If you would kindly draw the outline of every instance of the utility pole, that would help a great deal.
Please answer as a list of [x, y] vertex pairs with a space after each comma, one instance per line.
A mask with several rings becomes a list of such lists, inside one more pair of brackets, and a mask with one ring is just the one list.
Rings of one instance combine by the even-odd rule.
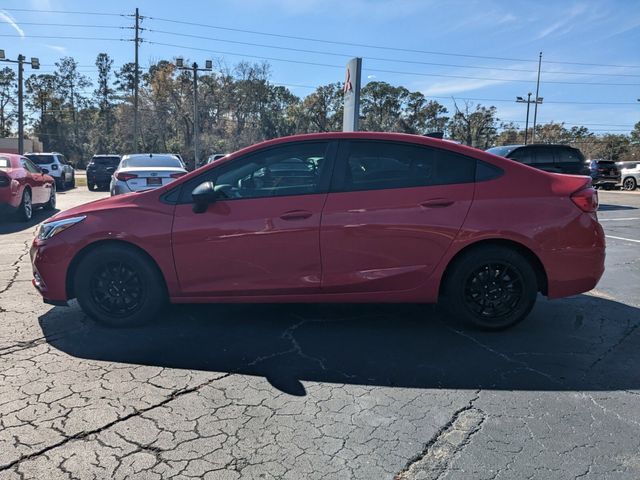
[[539, 97], [539, 93], [540, 77], [541, 69], [542, 51], [539, 54], [539, 62], [537, 75], [536, 94], [535, 99], [536, 97], [536, 103], [534, 109], [533, 129], [532, 136], [532, 142], [536, 143], [535, 142], [535, 137], [537, 121], [537, 115], [538, 103], [542, 103], [542, 99]]
[[[24, 154], [24, 97], [23, 90], [24, 64], [26, 57], [21, 54], [18, 55], [17, 60], [10, 60], [5, 58], [4, 50], [0, 50], [0, 61], [18, 64], [18, 152], [20, 155]], [[40, 69], [39, 58], [31, 57], [31, 68], [36, 69]]]
[[139, 45], [140, 41], [139, 34], [140, 27], [139, 24], [140, 20], [139, 9], [136, 7], [135, 14], [135, 54], [134, 89], [134, 103], [133, 148], [134, 153], [138, 151], [138, 107], [139, 85]]
[[194, 62], [190, 67], [184, 66], [184, 60], [180, 57], [176, 59], [176, 67], [181, 70], [191, 70], [193, 75], [193, 139], [192, 141], [194, 150], [194, 168], [198, 168], [198, 150], [199, 128], [198, 96], [198, 71], [212, 71], [212, 60], [206, 60], [205, 64], [205, 68], [199, 68], [197, 63]]

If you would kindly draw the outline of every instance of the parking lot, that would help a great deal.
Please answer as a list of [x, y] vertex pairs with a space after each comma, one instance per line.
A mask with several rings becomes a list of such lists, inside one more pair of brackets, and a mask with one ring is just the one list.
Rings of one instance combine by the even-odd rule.
[[[220, 479], [251, 478], [473, 479], [516, 478], [640, 478], [640, 221], [640, 193], [600, 192], [600, 218], [607, 234], [607, 271], [595, 291], [554, 302], [541, 298], [528, 320], [508, 331], [493, 334], [468, 329], [442, 316], [434, 307], [419, 305], [226, 305], [172, 307], [151, 326], [122, 330], [105, 329], [88, 320], [74, 302], [70, 308], [46, 306], [32, 285], [28, 249], [43, 211], [29, 225], [0, 221], [0, 479], [39, 478], [197, 478]], [[109, 194], [80, 188], [59, 194], [58, 207], [62, 210]]]

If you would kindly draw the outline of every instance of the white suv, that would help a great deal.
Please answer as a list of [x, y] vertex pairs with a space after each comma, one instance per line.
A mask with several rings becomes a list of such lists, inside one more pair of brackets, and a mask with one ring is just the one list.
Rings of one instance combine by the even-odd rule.
[[622, 186], [624, 190], [635, 190], [640, 184], [640, 161], [639, 163], [631, 164], [625, 164], [621, 170], [621, 180]]
[[48, 153], [28, 153], [24, 155], [41, 168], [44, 172], [54, 178], [57, 190], [62, 190], [75, 187], [75, 173], [74, 169], [66, 160], [62, 154], [54, 152]]

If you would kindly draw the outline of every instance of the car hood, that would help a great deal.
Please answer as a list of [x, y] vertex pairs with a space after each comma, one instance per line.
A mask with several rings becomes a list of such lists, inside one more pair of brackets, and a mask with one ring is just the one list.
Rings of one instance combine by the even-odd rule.
[[52, 217], [46, 220], [46, 222], [65, 219], [68, 218], [81, 215], [87, 215], [95, 212], [116, 209], [138, 207], [140, 206], [140, 202], [145, 192], [139, 193], [132, 193], [115, 196], [97, 200], [77, 206], [59, 213]]

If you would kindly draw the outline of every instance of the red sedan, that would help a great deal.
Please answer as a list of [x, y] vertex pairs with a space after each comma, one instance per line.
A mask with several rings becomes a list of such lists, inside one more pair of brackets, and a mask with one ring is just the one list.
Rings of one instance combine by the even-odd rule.
[[34, 208], [41, 206], [53, 210], [56, 205], [56, 192], [54, 179], [48, 175], [44, 174], [41, 169], [25, 157], [13, 154], [0, 154], [0, 213], [4, 216], [16, 212], [22, 220], [27, 221], [31, 220]]
[[594, 289], [604, 270], [605, 245], [603, 231], [596, 217], [598, 199], [588, 177], [551, 174], [470, 147], [414, 135], [357, 132], [304, 135], [273, 140], [249, 147], [195, 171], [157, 190], [114, 197], [65, 211], [43, 224], [31, 250], [35, 285], [48, 303], [63, 304], [76, 296], [83, 310], [94, 319], [112, 325], [129, 325], [153, 318], [167, 300], [174, 303], [242, 302], [441, 302], [451, 313], [484, 328], [500, 330], [527, 317], [539, 292], [553, 299]]

